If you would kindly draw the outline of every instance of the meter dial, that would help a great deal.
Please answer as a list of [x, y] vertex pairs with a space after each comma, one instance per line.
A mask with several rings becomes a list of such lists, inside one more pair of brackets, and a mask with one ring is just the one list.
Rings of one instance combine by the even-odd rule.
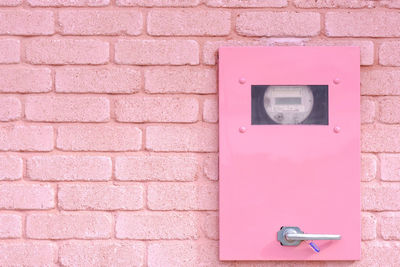
[[279, 124], [300, 124], [309, 116], [312, 110], [314, 102], [314, 99], [312, 91], [310, 87], [301, 85], [289, 86], [274, 86], [268, 86], [264, 94], [264, 108], [269, 117], [275, 122]]

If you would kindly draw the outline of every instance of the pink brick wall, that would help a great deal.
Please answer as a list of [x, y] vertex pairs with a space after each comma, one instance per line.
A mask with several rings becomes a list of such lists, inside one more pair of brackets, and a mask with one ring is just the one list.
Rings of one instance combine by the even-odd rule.
[[[237, 266], [400, 266], [400, 0], [104, 0], [0, 0], [0, 266]], [[261, 262], [218, 262], [218, 149], [217, 66], [216, 49], [224, 45], [244, 46], [265, 45], [353, 45], [361, 47], [362, 141], [362, 260], [358, 262], [271, 263]]]

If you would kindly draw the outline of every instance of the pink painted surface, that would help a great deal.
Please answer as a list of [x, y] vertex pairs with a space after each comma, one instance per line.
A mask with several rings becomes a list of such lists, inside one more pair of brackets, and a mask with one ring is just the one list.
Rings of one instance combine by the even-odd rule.
[[[360, 96], [359, 49], [355, 47], [224, 47], [219, 49], [219, 67], [220, 157], [220, 260], [356, 260], [360, 258], [360, 125]], [[251, 125], [251, 85], [329, 85], [329, 125]], [[336, 241], [315, 241], [321, 249], [321, 253], [315, 253], [304, 241], [298, 246], [281, 246], [277, 239], [277, 232], [281, 226], [299, 226], [305, 233], [340, 234], [343, 239]], [[340, 127], [340, 132], [335, 134], [334, 127]], [[245, 133], [241, 127], [246, 127]]]

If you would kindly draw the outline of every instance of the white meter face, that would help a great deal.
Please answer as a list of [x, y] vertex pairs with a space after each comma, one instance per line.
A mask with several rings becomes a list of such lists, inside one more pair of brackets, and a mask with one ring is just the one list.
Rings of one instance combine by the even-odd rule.
[[285, 85], [279, 86], [272, 85], [267, 87], [264, 94], [264, 107], [266, 112], [270, 119], [279, 124], [300, 124], [309, 116], [313, 108], [314, 102], [313, 92], [309, 86], [302, 85], [288, 86]]

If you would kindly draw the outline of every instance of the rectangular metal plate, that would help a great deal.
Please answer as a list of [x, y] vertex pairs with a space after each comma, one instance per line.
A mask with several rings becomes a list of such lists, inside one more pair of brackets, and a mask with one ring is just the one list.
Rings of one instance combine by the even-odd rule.
[[[220, 260], [357, 260], [360, 256], [360, 113], [359, 47], [225, 47], [219, 49], [219, 133], [220, 155], [219, 165], [220, 175]], [[251, 116], [251, 85], [329, 85], [329, 123], [322, 125], [252, 125]], [[336, 241], [316, 241], [322, 252], [316, 253], [304, 242], [295, 247], [281, 246], [277, 239], [277, 233], [281, 226], [299, 226], [305, 233], [332, 234], [340, 234], [343, 239]]]

